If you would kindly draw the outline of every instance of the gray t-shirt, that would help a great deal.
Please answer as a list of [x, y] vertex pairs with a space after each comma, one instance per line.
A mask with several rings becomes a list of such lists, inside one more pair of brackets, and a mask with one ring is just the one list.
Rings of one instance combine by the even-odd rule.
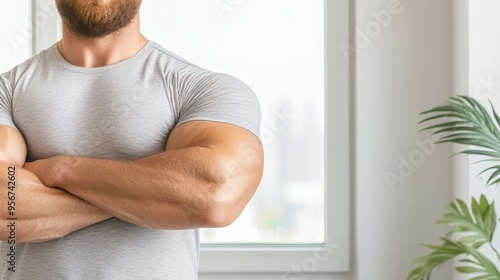
[[[144, 157], [164, 151], [168, 136], [175, 127], [188, 121], [203, 120], [230, 123], [245, 128], [260, 138], [259, 132], [261, 113], [258, 99], [251, 89], [238, 79], [228, 75], [209, 71], [196, 66], [150, 41], [141, 51], [131, 58], [109, 66], [94, 68], [82, 68], [71, 65], [62, 57], [55, 45], [0, 76], [0, 124], [17, 128], [24, 136], [28, 146], [28, 161], [60, 155], [74, 155], [122, 160], [128, 160]], [[17, 258], [16, 272], [10, 272], [6, 261], [1, 279], [43, 280], [134, 279], [197, 279], [199, 250], [199, 230], [154, 230], [141, 227], [114, 218], [78, 231], [59, 239], [42, 243], [18, 243], [16, 253]], [[6, 260], [8, 243], [0, 242], [0, 255]]]

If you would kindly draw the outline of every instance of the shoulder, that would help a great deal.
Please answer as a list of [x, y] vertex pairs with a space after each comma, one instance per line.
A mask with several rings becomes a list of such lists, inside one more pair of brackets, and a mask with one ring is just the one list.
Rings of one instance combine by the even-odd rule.
[[257, 96], [248, 85], [241, 80], [229, 74], [216, 72], [201, 67], [153, 42], [153, 49], [147, 61], [147, 69], [156, 76], [160, 70], [167, 89], [168, 100], [173, 106], [176, 117], [176, 126], [192, 121], [206, 121], [227, 123], [242, 127], [252, 132], [259, 138], [259, 133], [261, 117], [261, 109]]
[[23, 62], [13, 67], [10, 71], [0, 74], [0, 86], [3, 89], [7, 88], [11, 89], [15, 87], [20, 80], [27, 74], [34, 72], [38, 70], [42, 70], [40, 66], [47, 61], [50, 51], [52, 47], [48, 49], [34, 55]]
[[159, 44], [155, 42], [153, 42], [154, 53], [161, 59], [166, 60], [171, 63], [174, 64], [178, 64], [179, 67], [191, 67], [194, 69], [198, 69], [202, 70], [202, 68], [189, 61], [170, 51], [165, 48]]
[[203, 91], [206, 92], [211, 92], [219, 90], [232, 89], [238, 89], [239, 92], [251, 92], [251, 89], [241, 80], [229, 74], [216, 72], [203, 68], [176, 54], [170, 51], [158, 44], [154, 42], [154, 51], [153, 60], [161, 64], [165, 72], [164, 74], [173, 82], [177, 90], [183, 91], [188, 89], [191, 93]]

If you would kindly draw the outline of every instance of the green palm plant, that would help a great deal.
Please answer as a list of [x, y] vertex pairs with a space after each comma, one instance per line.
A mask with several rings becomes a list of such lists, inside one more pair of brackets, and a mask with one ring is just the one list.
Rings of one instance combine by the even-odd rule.
[[[439, 245], [423, 245], [432, 250], [429, 254], [414, 260], [417, 266], [408, 276], [407, 280], [426, 280], [431, 279], [432, 272], [444, 263], [458, 256], [460, 265], [455, 268], [458, 272], [471, 274], [471, 280], [500, 280], [500, 273], [494, 263], [479, 251], [487, 245], [496, 255], [498, 261], [500, 261], [500, 255], [492, 243], [497, 221], [494, 202], [489, 203], [485, 197], [481, 196], [479, 200], [472, 198], [470, 207], [463, 201], [459, 199], [449, 204], [447, 208], [448, 212], [436, 222], [448, 225], [453, 228], [441, 239], [443, 243]], [[423, 129], [426, 130], [434, 130], [433, 134], [437, 135], [439, 140], [435, 143], [454, 143], [468, 145], [469, 148], [459, 153], [485, 156], [484, 162], [500, 162], [500, 119], [490, 101], [491, 115], [476, 99], [466, 96], [452, 97], [448, 104], [436, 107], [421, 114], [428, 116], [420, 123], [438, 122]], [[479, 174], [491, 172], [485, 185], [489, 186], [500, 183], [500, 165], [494, 163]]]

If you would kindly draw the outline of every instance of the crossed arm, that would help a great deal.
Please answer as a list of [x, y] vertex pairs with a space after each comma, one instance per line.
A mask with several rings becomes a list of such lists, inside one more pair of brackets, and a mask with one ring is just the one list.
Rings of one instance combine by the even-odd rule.
[[16, 166], [16, 175], [15, 202], [17, 222], [16, 242], [41, 242], [61, 237], [92, 224], [108, 219], [112, 215], [97, 207], [60, 189], [46, 188], [34, 174], [22, 168], [24, 164], [27, 152], [26, 142], [20, 132], [10, 127], [0, 126], [0, 219], [2, 223], [0, 227], [0, 240], [5, 241], [9, 235], [7, 218], [9, 218], [7, 199], [8, 193], [7, 182], [8, 166]]
[[[26, 212], [26, 222], [32, 229], [33, 234], [18, 233], [19, 238], [28, 242], [47, 240], [63, 236], [79, 229], [107, 219], [113, 216], [128, 222], [151, 228], [162, 229], [184, 229], [204, 227], [221, 227], [232, 223], [239, 215], [255, 191], [262, 177], [263, 155], [261, 144], [253, 134], [242, 128], [229, 124], [201, 121], [192, 121], [184, 124], [173, 130], [169, 137], [165, 152], [133, 161], [115, 161], [93, 158], [60, 156], [25, 164], [19, 173], [18, 201], [26, 197], [24, 204], [18, 206], [19, 218], [23, 221]], [[6, 217], [6, 209], [2, 204], [0, 216], [3, 221]], [[5, 241], [6, 233], [0, 226], [0, 239]], [[1, 198], [3, 193], [0, 188], [0, 201], [6, 201]], [[0, 165], [0, 170], [5, 167], [7, 165]], [[38, 215], [41, 208], [45, 211]]]

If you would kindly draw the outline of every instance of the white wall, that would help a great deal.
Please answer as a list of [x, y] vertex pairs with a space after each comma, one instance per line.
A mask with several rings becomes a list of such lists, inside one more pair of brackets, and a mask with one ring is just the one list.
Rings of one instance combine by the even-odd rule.
[[[392, 15], [391, 22], [377, 32], [370, 33], [373, 37], [368, 41], [359, 41], [357, 46], [362, 46], [354, 62], [355, 67], [352, 74], [355, 146], [355, 176], [353, 184], [353, 268], [351, 273], [330, 275], [310, 275], [310, 279], [324, 280], [328, 279], [357, 280], [404, 280], [412, 267], [412, 260], [427, 252], [419, 243], [437, 243], [439, 234], [443, 234], [447, 228], [433, 224], [445, 211], [445, 205], [453, 199], [453, 165], [451, 145], [428, 146], [428, 155], [420, 151], [415, 141], [427, 142], [428, 133], [418, 132], [422, 127], [417, 124], [420, 119], [419, 112], [444, 103], [453, 92], [453, 1], [404, 0], [390, 10], [401, 12]], [[388, 7], [390, 0], [356, 0], [352, 6], [353, 25], [363, 29], [373, 20], [372, 10], [377, 12]], [[282, 275], [259, 275], [201, 275], [200, 280], [251, 279], [282, 279]], [[397, 172], [402, 160], [415, 162], [414, 170], [408, 174]], [[402, 177], [403, 181], [391, 186], [383, 176], [389, 172]], [[444, 268], [435, 275], [437, 280], [452, 279], [450, 268]]]
[[[429, 133], [418, 131], [423, 127], [416, 124], [421, 120], [419, 113], [446, 101], [453, 91], [453, 2], [428, 0], [412, 1], [400, 1], [401, 6], [392, 17], [392, 21], [375, 36], [370, 43], [357, 57], [355, 82], [356, 110], [356, 203], [356, 237], [357, 275], [359, 280], [380, 279], [404, 279], [412, 268], [412, 259], [426, 252], [418, 243], [437, 243], [439, 234], [446, 229], [433, 224], [443, 214], [445, 205], [451, 201], [453, 192], [451, 147], [444, 145], [437, 146], [429, 145], [428, 153], [422, 153], [415, 141], [430, 142]], [[371, 12], [387, 9], [389, 0], [356, 1], [356, 26], [365, 28], [372, 17]], [[385, 171], [401, 176], [404, 181], [390, 188], [384, 177]], [[413, 172], [398, 172], [398, 167], [407, 160], [414, 168]], [[451, 278], [450, 270], [444, 269], [434, 279]]]
[[[469, 90], [469, 0], [461, 0], [459, 1], [454, 1], [454, 74], [454, 95], [466, 95]], [[454, 158], [454, 168], [453, 172], [454, 182], [454, 196], [465, 201], [469, 200], [470, 193], [469, 188], [469, 156], [465, 155], [461, 155]], [[454, 271], [454, 280], [466, 280], [468, 276]], [[460, 145], [454, 145], [453, 154], [463, 151], [464, 147]], [[459, 264], [459, 260], [455, 260], [454, 265]]]

